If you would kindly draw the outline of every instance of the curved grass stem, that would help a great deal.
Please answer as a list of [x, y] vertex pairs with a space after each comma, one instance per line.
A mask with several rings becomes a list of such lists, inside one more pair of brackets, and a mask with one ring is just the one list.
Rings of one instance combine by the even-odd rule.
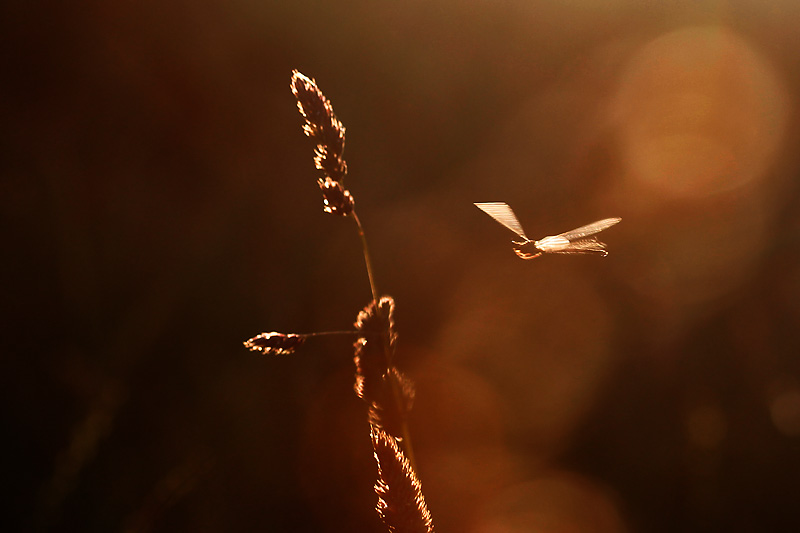
[[358, 233], [361, 241], [363, 254], [365, 261], [372, 297], [376, 305], [379, 301], [377, 287], [374, 279], [370, 257], [368, 247], [363, 227], [354, 209], [351, 214], [357, 226]]
[[[363, 227], [354, 209], [351, 214], [357, 226], [358, 233], [361, 241], [363, 254], [373, 300], [375, 304], [376, 312], [380, 313], [379, 300], [377, 286], [374, 279], [372, 266], [365, 234]], [[401, 424], [402, 444], [406, 457], [415, 472], [416, 470], [416, 465], [410, 433], [405, 415], [403, 416]], [[394, 380], [390, 380], [390, 383], [395, 409], [399, 412], [403, 411], [400, 406], [402, 405], [401, 394]], [[386, 360], [386, 368], [389, 369], [392, 365], [392, 361], [393, 355], [389, 345], [388, 334], [383, 334], [383, 347]]]

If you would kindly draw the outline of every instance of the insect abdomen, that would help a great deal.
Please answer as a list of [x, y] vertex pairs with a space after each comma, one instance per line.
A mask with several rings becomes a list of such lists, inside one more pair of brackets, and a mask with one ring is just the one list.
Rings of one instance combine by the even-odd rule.
[[535, 242], [535, 247], [539, 250], [545, 253], [557, 253], [569, 248], [571, 245], [570, 241], [564, 237], [560, 236], [549, 236]]

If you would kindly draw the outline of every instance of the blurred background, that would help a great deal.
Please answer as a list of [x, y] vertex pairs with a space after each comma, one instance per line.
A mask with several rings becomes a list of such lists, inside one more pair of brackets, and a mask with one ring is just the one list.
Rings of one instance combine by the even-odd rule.
[[[424, 493], [439, 532], [551, 532], [798, 531], [800, 526], [800, 209], [797, 96], [800, 92], [800, 4], [787, 0], [637, 2], [622, 0], [233, 1], [203, 0], [192, 2], [4, 2], [0, 17], [2, 109], [0, 203], [3, 239], [2, 369], [4, 531], [385, 531], [374, 510], [374, 470], [364, 406], [353, 392], [352, 350], [348, 339], [319, 338], [291, 357], [266, 358], [246, 351], [241, 342], [263, 331], [302, 332], [348, 329], [371, 296], [353, 221], [324, 214], [311, 153], [288, 83], [293, 67], [316, 79], [347, 128], [348, 182], [370, 244], [379, 291], [397, 299], [398, 364], [418, 385], [410, 424]], [[602, 234], [609, 257], [553, 256], [522, 262], [511, 252], [510, 233], [471, 204], [506, 200], [533, 239], [619, 215], [624, 222]]]

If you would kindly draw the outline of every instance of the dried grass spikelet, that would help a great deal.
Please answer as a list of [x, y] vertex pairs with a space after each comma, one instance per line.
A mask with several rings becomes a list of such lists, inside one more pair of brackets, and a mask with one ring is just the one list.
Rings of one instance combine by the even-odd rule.
[[389, 368], [389, 358], [393, 355], [396, 345], [397, 336], [394, 321], [394, 300], [388, 296], [383, 296], [377, 303], [373, 300], [363, 309], [359, 312], [355, 324], [356, 330], [360, 335], [355, 344], [355, 361], [357, 372], [356, 392], [359, 397], [368, 401], [372, 399], [375, 392], [373, 388], [377, 386], [381, 378]]
[[[358, 341], [356, 345], [357, 351], [360, 343], [364, 352], [375, 355], [366, 359], [365, 372], [370, 375], [376, 372], [382, 375], [388, 367], [390, 362], [387, 358], [392, 356], [396, 347], [397, 335], [394, 320], [395, 301], [389, 296], [382, 296], [377, 303], [373, 300], [363, 309], [358, 314], [355, 324], [356, 331], [365, 334]], [[389, 355], [384, 351], [384, 347], [388, 347]]]
[[294, 353], [306, 340], [306, 335], [290, 334], [286, 334], [275, 332], [269, 332], [260, 334], [248, 340], [243, 343], [249, 350], [263, 353], [267, 355], [288, 355]]
[[374, 488], [378, 496], [377, 510], [382, 520], [391, 532], [400, 533], [430, 533], [434, 530], [431, 516], [424, 499], [419, 479], [398, 445], [396, 439], [378, 427], [371, 427], [371, 434], [374, 453], [378, 468], [378, 478]]
[[397, 339], [397, 335], [395, 327], [394, 318], [395, 302], [391, 296], [385, 295], [380, 298], [378, 302], [372, 301], [362, 310], [358, 314], [355, 325], [357, 331], [367, 333], [384, 335], [388, 335], [389, 346], [392, 352], [394, 351]]
[[345, 128], [335, 115], [332, 105], [317, 86], [314, 80], [293, 69], [291, 84], [292, 91], [297, 101], [298, 108], [305, 121], [303, 128], [304, 133], [316, 142], [314, 161], [316, 168], [323, 171], [326, 177], [318, 182], [323, 193], [326, 212], [346, 216], [352, 212], [354, 203], [352, 197], [342, 184], [347, 171], [347, 166], [343, 156], [345, 144]]
[[355, 324], [356, 330], [362, 334], [354, 344], [355, 352], [356, 381], [354, 387], [355, 393], [369, 405], [369, 417], [370, 423], [383, 429], [398, 438], [402, 437], [405, 419], [413, 404], [414, 390], [412, 382], [393, 366], [390, 360], [394, 353], [397, 337], [394, 321], [394, 300], [388, 296], [382, 296], [377, 305], [372, 301], [359, 314]]
[[414, 383], [393, 366], [380, 378], [379, 385], [374, 391], [370, 401], [365, 399], [369, 405], [368, 410], [368, 419], [371, 425], [382, 428], [399, 440], [404, 440], [403, 426], [413, 405], [415, 394]]
[[329, 177], [325, 177], [325, 179], [319, 179], [318, 184], [323, 194], [324, 211], [328, 213], [346, 216], [352, 212], [354, 207], [354, 200], [350, 192], [343, 187], [340, 182], [333, 180]]
[[315, 80], [307, 77], [294, 69], [292, 75], [291, 89], [297, 100], [298, 109], [306, 121], [303, 129], [307, 136], [318, 142], [315, 151], [315, 162], [317, 168], [324, 171], [326, 175], [337, 181], [343, 180], [347, 171], [347, 167], [343, 157], [343, 153], [345, 145], [345, 128], [335, 115], [332, 105], [317, 86]]

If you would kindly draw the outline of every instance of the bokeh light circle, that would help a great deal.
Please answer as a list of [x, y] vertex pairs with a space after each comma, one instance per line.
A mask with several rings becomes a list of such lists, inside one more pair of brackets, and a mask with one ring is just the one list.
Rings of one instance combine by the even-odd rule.
[[596, 533], [620, 533], [627, 530], [614, 495], [608, 489], [592, 480], [568, 471], [550, 471], [526, 482], [508, 487], [485, 505], [483, 517], [473, 530], [477, 533], [525, 533], [529, 532]]
[[736, 188], [762, 177], [782, 139], [787, 107], [786, 96], [770, 64], [739, 35], [723, 27], [711, 26], [685, 28], [663, 35], [641, 48], [629, 63], [613, 105], [614, 115], [620, 126], [620, 147], [627, 176], [653, 194], [673, 197], [702, 196]]

